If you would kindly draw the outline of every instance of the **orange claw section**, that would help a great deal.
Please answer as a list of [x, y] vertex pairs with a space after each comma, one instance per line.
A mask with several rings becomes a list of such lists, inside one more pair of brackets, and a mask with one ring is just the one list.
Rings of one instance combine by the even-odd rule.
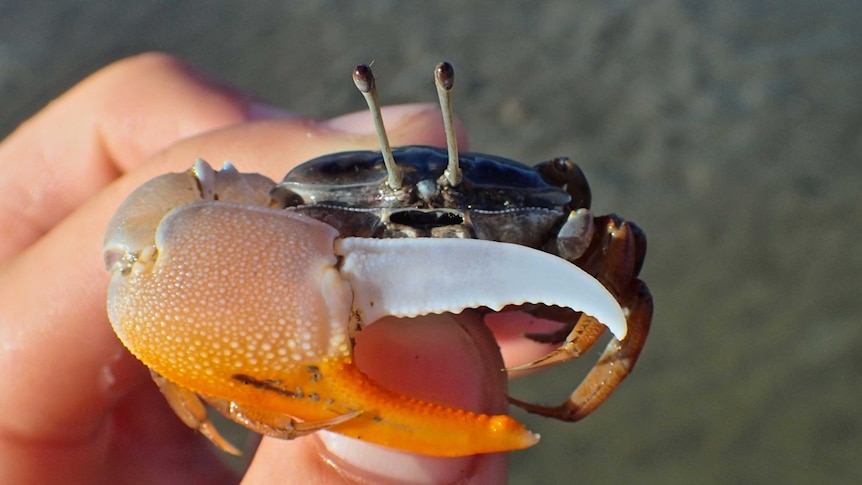
[[369, 378], [350, 362], [328, 364], [324, 366], [334, 393], [353, 397], [365, 411], [358, 417], [330, 429], [347, 436], [411, 452], [439, 456], [457, 456], [506, 451], [525, 448], [537, 444], [539, 437], [507, 415], [486, 415], [447, 407], [411, 398], [388, 390]]
[[509, 416], [480, 414], [448, 407], [412, 398], [393, 392], [369, 378], [349, 360], [329, 359], [317, 366], [313, 366], [286, 379], [270, 379], [259, 381], [247, 376], [235, 376], [234, 380], [241, 388], [234, 387], [227, 398], [243, 405], [295, 417], [307, 422], [325, 420], [355, 411], [362, 411], [358, 416], [328, 429], [341, 434], [368, 442], [419, 454], [450, 457], [515, 450], [532, 446], [538, 442], [539, 437]]

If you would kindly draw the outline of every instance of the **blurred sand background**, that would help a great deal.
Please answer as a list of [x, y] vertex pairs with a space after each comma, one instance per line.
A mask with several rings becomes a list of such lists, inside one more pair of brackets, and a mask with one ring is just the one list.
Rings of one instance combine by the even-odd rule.
[[[620, 213], [645, 228], [650, 245], [644, 273], [657, 303], [653, 332], [636, 371], [603, 408], [580, 424], [562, 424], [513, 412], [544, 436], [539, 446], [512, 455], [512, 484], [582, 483], [589, 484], [862, 483], [862, 324], [862, 205], [858, 195], [862, 173], [862, 5], [857, 2], [832, 0], [626, 1], [493, 2], [197, 1], [32, 2], [1, 0], [0, 15], [0, 131], [4, 136], [55, 96], [109, 61], [147, 50], [170, 52], [275, 104], [307, 116], [326, 117], [364, 108], [348, 77], [354, 64], [374, 61], [384, 104], [436, 100], [430, 73], [438, 60], [449, 59], [457, 69], [455, 108], [471, 135], [471, 148], [529, 162], [569, 154], [584, 168], [593, 188], [595, 211]], [[514, 395], [556, 402], [577, 382], [578, 366], [512, 386]]]

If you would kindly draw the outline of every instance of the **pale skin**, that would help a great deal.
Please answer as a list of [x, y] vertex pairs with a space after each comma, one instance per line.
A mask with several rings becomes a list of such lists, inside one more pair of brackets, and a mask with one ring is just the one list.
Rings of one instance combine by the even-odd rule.
[[[133, 188], [157, 174], [186, 170], [199, 156], [217, 164], [229, 159], [244, 172], [260, 172], [278, 181], [294, 165], [318, 155], [344, 150], [377, 149], [371, 118], [362, 112], [327, 121], [297, 118], [263, 107], [244, 94], [214, 82], [164, 54], [146, 54], [115, 63], [90, 76], [28, 120], [0, 144], [0, 458], [0, 483], [236, 483], [239, 479], [220, 462], [211, 444], [181, 423], [165, 403], [144, 367], [122, 347], [108, 323], [105, 308], [108, 275], [101, 257], [102, 238], [110, 215]], [[494, 339], [474, 314], [457, 318], [430, 319], [408, 327], [395, 322], [381, 322], [362, 334], [356, 349], [357, 362], [366, 373], [395, 390], [456, 407], [491, 413], [506, 412], [505, 377], [498, 370], [504, 365]], [[242, 483], [345, 483], [413, 479], [417, 483], [453, 482], [504, 483], [508, 472], [505, 453], [452, 459], [423, 457], [361, 444], [330, 434], [287, 441], [265, 438], [255, 455]], [[445, 146], [442, 121], [436, 105], [407, 105], [383, 110], [392, 145], [419, 144]], [[527, 361], [547, 351], [545, 346], [512, 347], [500, 339], [507, 363]], [[422, 364], [413, 367], [386, 365], [394, 351]], [[446, 377], [458, 373], [459, 382]]]

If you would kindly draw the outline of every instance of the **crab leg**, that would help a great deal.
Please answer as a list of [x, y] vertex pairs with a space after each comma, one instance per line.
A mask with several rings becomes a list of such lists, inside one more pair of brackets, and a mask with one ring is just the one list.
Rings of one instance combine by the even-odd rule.
[[209, 419], [203, 402], [194, 392], [176, 385], [151, 370], [151, 376], [166, 399], [170, 407], [187, 426], [197, 430], [219, 448], [229, 454], [240, 455], [240, 451], [221, 435]]
[[628, 309], [628, 335], [625, 340], [612, 339], [599, 359], [597, 363], [567, 400], [556, 406], [545, 406], [526, 402], [510, 397], [510, 402], [532, 413], [567, 421], [577, 421], [587, 416], [609, 397], [612, 392], [631, 372], [644, 345], [649, 329], [652, 317], [653, 305], [652, 299], [644, 283], [637, 280], [633, 290], [635, 294]]
[[[507, 368], [507, 371], [533, 370], [578, 358], [594, 346], [594, 345], [604, 333], [606, 327], [590, 315], [581, 314], [574, 327], [568, 335], [562, 345], [550, 353], [536, 360]], [[527, 337], [536, 340], [542, 340], [541, 336], [526, 335]]]
[[[653, 310], [652, 298], [645, 284], [637, 278], [645, 250], [645, 239], [637, 227], [614, 216], [604, 216], [596, 219], [596, 225], [603, 228], [604, 234], [596, 238], [577, 263], [604, 284], [621, 303], [626, 315], [627, 335], [623, 338], [617, 335], [610, 341], [596, 364], [567, 400], [558, 406], [546, 406], [529, 403], [510, 397], [510, 402], [530, 412], [567, 421], [577, 421], [588, 415], [603, 402], [632, 370], [645, 343], [651, 322]], [[582, 315], [564, 343], [553, 352], [535, 361], [510, 369], [515, 370], [532, 369], [563, 362], [577, 357], [595, 343], [601, 333], [597, 331], [588, 332], [597, 326], [590, 315]]]

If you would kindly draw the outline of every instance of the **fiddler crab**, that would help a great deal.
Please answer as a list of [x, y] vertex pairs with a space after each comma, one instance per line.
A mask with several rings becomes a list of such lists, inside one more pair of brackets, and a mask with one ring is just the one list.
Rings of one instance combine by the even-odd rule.
[[121, 205], [108, 226], [103, 254], [111, 276], [108, 298], [108, 315], [121, 342], [150, 369], [154, 380], [179, 418], [227, 452], [240, 453], [218, 433], [206, 414], [205, 402], [229, 418], [258, 433], [290, 440], [323, 429], [377, 444], [426, 455], [457, 456], [521, 449], [535, 444], [539, 438], [510, 416], [473, 413], [399, 395], [366, 376], [353, 362], [353, 336], [385, 316], [404, 318], [474, 309], [487, 313], [516, 310], [563, 323], [562, 331], [526, 336], [559, 347], [541, 359], [509, 369], [533, 369], [574, 359], [594, 345], [607, 327], [614, 334], [599, 360], [570, 397], [558, 406], [542, 406], [510, 398], [511, 403], [533, 413], [568, 421], [578, 421], [599, 406], [632, 369], [645, 342], [652, 316], [652, 297], [638, 275], [647, 251], [645, 236], [637, 226], [614, 215], [592, 216], [590, 188], [579, 167], [562, 157], [532, 167], [497, 156], [458, 152], [450, 103], [454, 71], [446, 61], [434, 69], [447, 138], [447, 149], [420, 146], [390, 147], [383, 125], [372, 70], [361, 64], [352, 74], [373, 115], [382, 151], [348, 151], [322, 156], [296, 167], [278, 184], [259, 174], [241, 173], [227, 162], [218, 172], [199, 159], [189, 171], [158, 176], [135, 190]]

